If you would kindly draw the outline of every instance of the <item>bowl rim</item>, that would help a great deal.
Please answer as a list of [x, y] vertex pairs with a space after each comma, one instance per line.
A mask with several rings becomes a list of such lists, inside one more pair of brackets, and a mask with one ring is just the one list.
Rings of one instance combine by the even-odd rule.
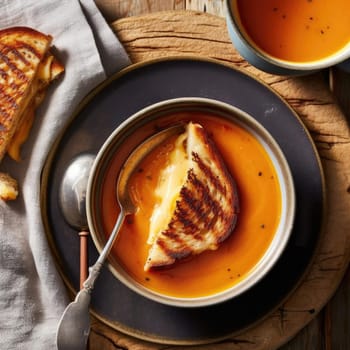
[[[270, 65], [272, 70], [280, 68], [282, 70], [281, 74], [289, 72], [288, 71], [296, 73], [300, 70], [300, 73], [306, 72], [305, 73], [323, 69], [339, 64], [350, 58], [350, 41], [342, 48], [331, 55], [314, 61], [296, 62], [281, 59], [269, 54], [257, 46], [248, 36], [238, 23], [237, 17], [234, 13], [232, 2], [232, 0], [225, 0], [226, 4], [226, 20], [229, 32], [233, 37], [231, 38], [234, 44], [236, 44], [236, 49], [249, 61], [255, 61], [250, 55], [255, 55], [258, 62], [255, 62], [254, 65], [261, 66], [261, 69], [267, 69], [266, 65]], [[239, 49], [242, 44], [245, 48], [246, 53], [243, 53], [243, 49]]]
[[[99, 254], [105, 245], [100, 242], [100, 235], [96, 233], [94, 207], [95, 190], [98, 183], [97, 179], [103, 163], [108, 155], [113, 158], [114, 153], [108, 154], [116, 139], [122, 135], [124, 130], [129, 128], [133, 131], [139, 126], [155, 120], [159, 114], [165, 115], [173, 113], [175, 107], [182, 111], [189, 108], [195, 110], [199, 108], [209, 110], [218, 116], [225, 114], [231, 116], [231, 122], [236, 123], [252, 134], [263, 146], [268, 153], [278, 175], [281, 194], [281, 218], [274, 236], [267, 250], [257, 264], [248, 272], [246, 277], [228, 289], [211, 295], [189, 298], [166, 295], [147, 288], [134, 280], [121, 267], [121, 272], [108, 260], [107, 264], [114, 277], [133, 291], [149, 299], [166, 305], [182, 307], [199, 307], [212, 305], [226, 301], [245, 292], [262, 279], [275, 264], [284, 251], [292, 232], [295, 214], [295, 193], [294, 182], [289, 165], [280, 147], [276, 141], [263, 125], [247, 113], [236, 107], [224, 102], [215, 99], [199, 97], [182, 97], [164, 100], [145, 107], [128, 117], [111, 132], [99, 150], [92, 166], [88, 182], [86, 196], [86, 211], [89, 229], [94, 244]], [[154, 115], [151, 121], [145, 117], [150, 114]]]

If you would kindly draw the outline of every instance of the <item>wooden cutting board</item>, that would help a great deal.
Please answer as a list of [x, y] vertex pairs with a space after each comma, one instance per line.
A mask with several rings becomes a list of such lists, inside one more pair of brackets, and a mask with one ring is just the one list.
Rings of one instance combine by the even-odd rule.
[[[163, 57], [178, 56], [197, 56], [215, 59], [243, 70], [262, 80], [283, 97], [298, 114], [308, 129], [315, 143], [321, 159], [326, 181], [326, 216], [320, 244], [312, 265], [299, 286], [277, 310], [260, 323], [253, 326], [243, 333], [219, 343], [185, 348], [190, 349], [216, 350], [239, 349], [269, 350], [277, 348], [287, 342], [315, 317], [335, 292], [347, 268], [350, 254], [350, 135], [348, 124], [328, 88], [327, 82], [321, 73], [302, 77], [282, 77], [261, 72], [250, 65], [236, 52], [229, 39], [224, 19], [209, 14], [186, 11], [169, 11], [122, 19], [113, 23], [112, 27], [128, 52], [133, 63], [141, 62]], [[124, 349], [137, 350], [174, 349], [179, 347], [145, 342], [120, 333], [110, 328], [99, 321], [94, 319], [89, 345], [91, 349]]]

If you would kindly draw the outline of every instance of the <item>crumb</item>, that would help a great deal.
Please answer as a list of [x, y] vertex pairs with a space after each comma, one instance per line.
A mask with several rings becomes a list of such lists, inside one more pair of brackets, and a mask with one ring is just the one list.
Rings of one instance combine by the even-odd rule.
[[9, 174], [4, 173], [0, 173], [0, 198], [5, 201], [11, 200], [15, 200], [17, 198], [18, 194], [18, 184], [16, 180], [12, 178]]

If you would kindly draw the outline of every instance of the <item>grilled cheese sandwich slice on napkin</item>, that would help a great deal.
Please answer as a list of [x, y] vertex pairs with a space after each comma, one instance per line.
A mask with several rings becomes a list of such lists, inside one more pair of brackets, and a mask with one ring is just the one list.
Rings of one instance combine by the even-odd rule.
[[[64, 68], [50, 51], [52, 37], [28, 27], [14, 27], [0, 30], [0, 162], [7, 152], [16, 161], [20, 161], [20, 147], [24, 143], [28, 136], [34, 119], [35, 111], [38, 106], [42, 101], [45, 95], [46, 89], [50, 82], [62, 74]], [[2, 195], [0, 190], [0, 198], [6, 199]]]
[[144, 267], [145, 271], [158, 267], [168, 266], [183, 258], [201, 253], [207, 250], [215, 250], [232, 232], [236, 224], [238, 209], [238, 197], [234, 180], [226, 168], [220, 154], [202, 126], [195, 123], [189, 123], [185, 133], [177, 138], [174, 149], [169, 156], [169, 165], [161, 172], [159, 184], [156, 189], [156, 195], [160, 198], [160, 202], [155, 207], [151, 218], [148, 240], [150, 247], [148, 257]]

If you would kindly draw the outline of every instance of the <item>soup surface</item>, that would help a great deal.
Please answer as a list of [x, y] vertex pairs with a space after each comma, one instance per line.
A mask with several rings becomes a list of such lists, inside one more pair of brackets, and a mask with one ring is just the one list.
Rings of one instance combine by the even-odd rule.
[[307, 62], [320, 60], [339, 51], [350, 42], [349, 1], [344, 0], [321, 1], [317, 0], [232, 0], [233, 8], [239, 14], [241, 23], [252, 41], [261, 49], [272, 56], [284, 60], [296, 62]]
[[[127, 218], [111, 253], [129, 274], [141, 284], [150, 289], [167, 295], [179, 297], [197, 297], [213, 294], [224, 290], [240, 281], [256, 264], [263, 255], [272, 239], [280, 218], [281, 208], [281, 196], [279, 184], [274, 167], [263, 147], [250, 133], [238, 125], [202, 112], [193, 112], [170, 116], [176, 120], [184, 120], [198, 122], [209, 132], [237, 184], [240, 202], [240, 210], [236, 227], [230, 237], [215, 251], [208, 251], [175, 264], [167, 268], [145, 272], [144, 267], [149, 248], [147, 244], [149, 222], [156, 199], [154, 192], [160, 171], [165, 166], [167, 157], [173, 146], [172, 138], [163, 144], [144, 159], [132, 179], [132, 194], [138, 205], [137, 213]], [[115, 185], [120, 165], [116, 156], [106, 174], [102, 190], [102, 213], [106, 236], [112, 229], [119, 211], [115, 196]]]

